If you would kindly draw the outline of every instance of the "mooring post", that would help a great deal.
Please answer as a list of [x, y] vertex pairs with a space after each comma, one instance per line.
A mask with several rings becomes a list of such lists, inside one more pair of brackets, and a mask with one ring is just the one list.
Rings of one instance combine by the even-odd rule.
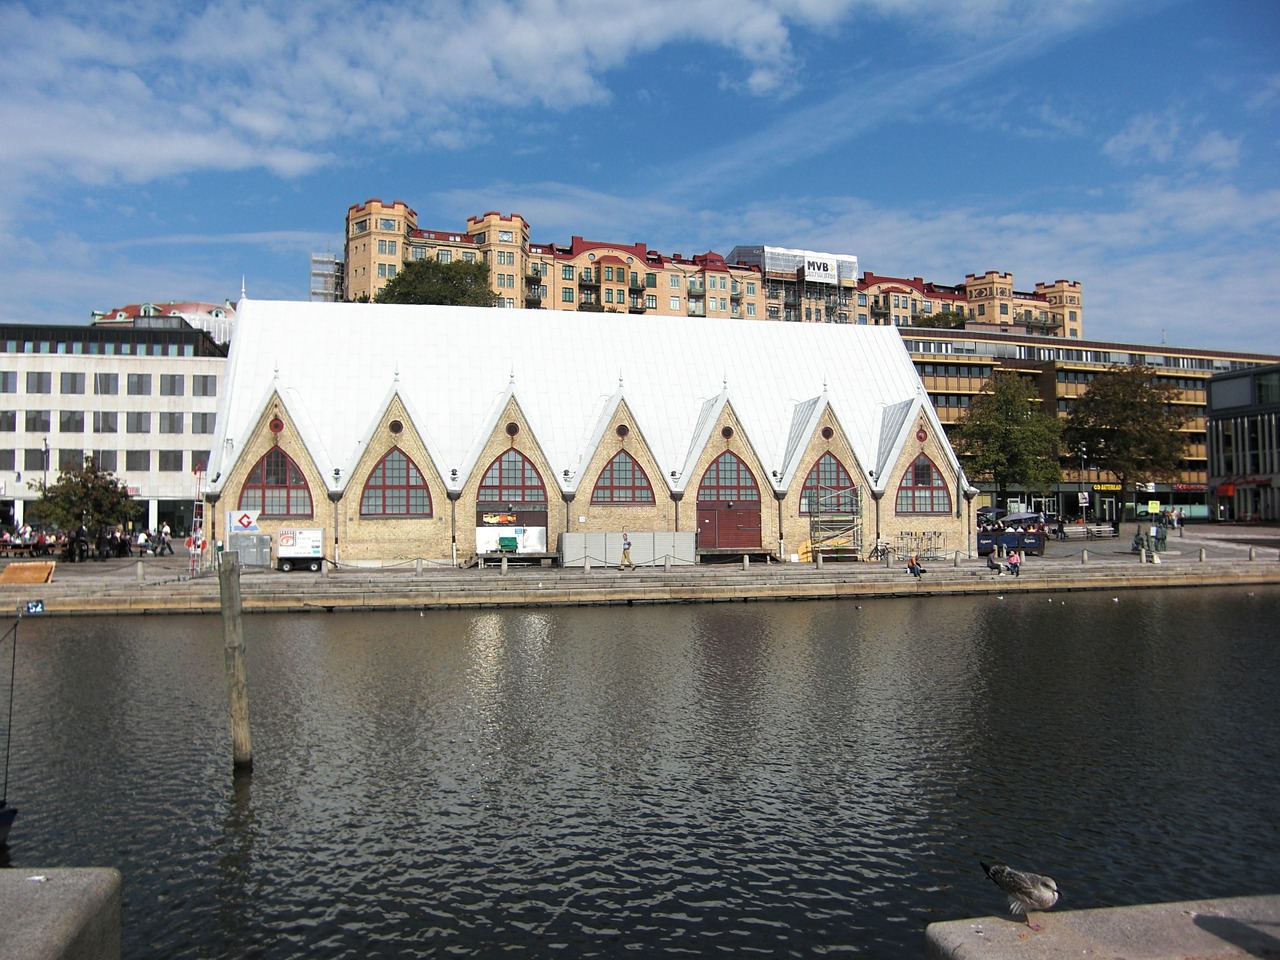
[[142, 583], [145, 579], [145, 569], [143, 561], [141, 559], [136, 562], [136, 580]]
[[423, 571], [423, 561], [421, 557], [415, 559], [415, 575], [421, 578]]
[[238, 553], [230, 552], [223, 555], [219, 570], [220, 599], [224, 636], [224, 656], [228, 685], [233, 754], [233, 767], [238, 770], [252, 770], [252, 756], [249, 710], [245, 669], [239, 562]]
[[1203, 563], [1206, 559], [1206, 549], [1202, 547], [1199, 550], [1199, 562]]
[[671, 555], [669, 552], [664, 555], [664, 573], [670, 574], [671, 570]]
[[1083, 548], [1081, 555], [1081, 564], [1087, 564], [1089, 559], [1089, 553], [1087, 548]]
[[505, 554], [501, 557], [500, 566], [500, 570], [501, 574], [505, 575], [508, 571], [508, 558]]
[[750, 564], [750, 556], [745, 554], [744, 554], [742, 558], [742, 567], [745, 572], [748, 569]]
[[822, 551], [819, 549], [814, 552], [814, 556], [815, 564], [817, 569], [822, 569], [824, 563]]

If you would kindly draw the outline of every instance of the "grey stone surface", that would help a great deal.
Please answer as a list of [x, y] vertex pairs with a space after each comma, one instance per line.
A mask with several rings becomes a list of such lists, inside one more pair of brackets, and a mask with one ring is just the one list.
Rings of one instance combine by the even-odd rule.
[[1020, 920], [1001, 916], [933, 923], [926, 930], [926, 956], [932, 960], [1014, 960], [1045, 960], [1067, 957], [1123, 958], [1127, 960], [1224, 960], [1247, 957], [1280, 957], [1280, 894], [1072, 911], [1053, 911], [1033, 914], [1042, 931], [1032, 931]]
[[121, 956], [121, 874], [113, 868], [58, 868], [42, 869], [23, 868], [0, 870], [0, 960], [118, 960]]

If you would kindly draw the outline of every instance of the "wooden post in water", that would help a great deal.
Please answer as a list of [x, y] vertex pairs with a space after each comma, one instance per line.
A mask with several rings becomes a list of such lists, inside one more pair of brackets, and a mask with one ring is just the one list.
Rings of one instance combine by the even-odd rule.
[[224, 637], [224, 656], [228, 685], [234, 768], [240, 771], [252, 770], [252, 755], [249, 710], [245, 669], [238, 553], [230, 552], [223, 555], [219, 570], [220, 598]]

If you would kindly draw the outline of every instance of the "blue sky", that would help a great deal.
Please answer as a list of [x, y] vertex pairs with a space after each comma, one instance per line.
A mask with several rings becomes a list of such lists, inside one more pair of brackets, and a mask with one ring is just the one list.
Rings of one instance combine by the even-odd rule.
[[1280, 353], [1280, 5], [1272, 0], [663, 0], [421, 0], [375, 3], [353, 0], [88, 3], [0, 4], [0, 250], [11, 269], [0, 291], [0, 321], [85, 323], [91, 311], [139, 301], [237, 299], [243, 279], [251, 298], [306, 299], [310, 251], [340, 249], [345, 208], [371, 197], [409, 202], [425, 228], [459, 229], [470, 214], [519, 212], [532, 223], [534, 241], [567, 243], [572, 234], [689, 254], [758, 242], [857, 255], [863, 270], [951, 283], [992, 268], [1012, 272], [1019, 290], [1064, 277], [1083, 282], [1087, 338]]

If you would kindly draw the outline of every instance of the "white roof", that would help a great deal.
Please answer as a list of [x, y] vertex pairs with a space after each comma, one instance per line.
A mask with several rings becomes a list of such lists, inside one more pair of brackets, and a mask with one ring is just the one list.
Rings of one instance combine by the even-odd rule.
[[938, 437], [945, 436], [896, 328], [769, 321], [408, 305], [243, 300], [237, 306], [237, 331], [231, 347], [208, 476], [217, 476], [254, 428], [274, 391], [280, 392], [324, 478], [340, 467], [343, 486], [393, 394], [399, 393], [450, 489], [462, 488], [510, 396], [516, 398], [561, 490], [577, 490], [581, 472], [620, 401], [626, 401], [673, 491], [697, 483], [685, 468], [697, 457], [720, 410], [729, 403], [766, 471], [762, 484], [785, 490], [801, 465], [797, 460], [823, 409], [829, 403], [877, 489], [889, 486], [882, 471], [897, 458], [919, 408]]

